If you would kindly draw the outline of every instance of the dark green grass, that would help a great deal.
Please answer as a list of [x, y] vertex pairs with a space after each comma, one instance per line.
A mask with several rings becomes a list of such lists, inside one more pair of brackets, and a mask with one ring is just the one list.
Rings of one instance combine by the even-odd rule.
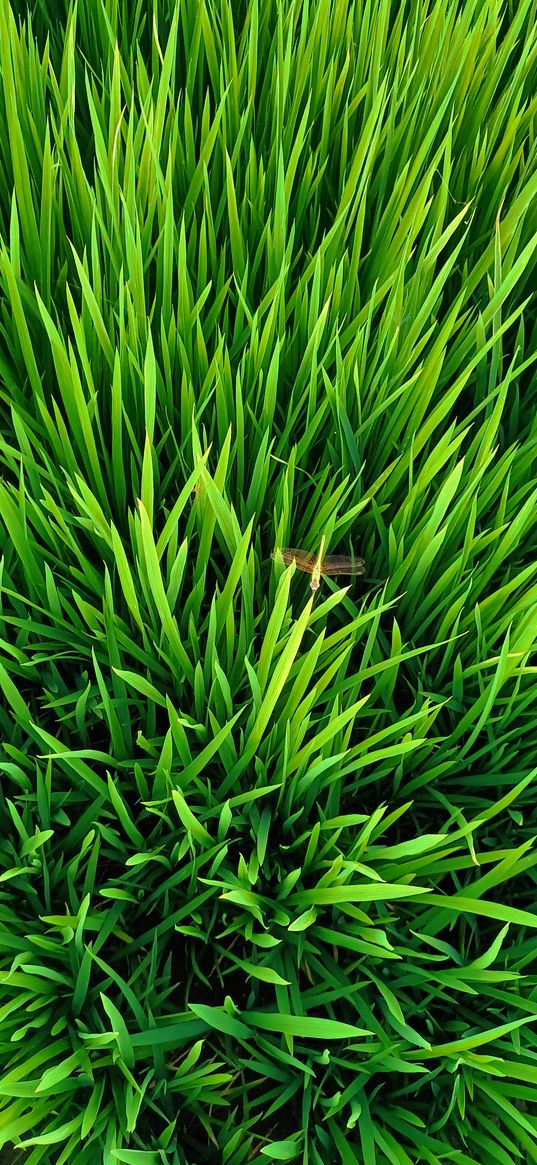
[[[522, 1165], [537, 1161], [537, 813], [537, 418], [535, 283], [537, 263], [537, 5], [476, 0], [378, 4], [295, 0], [159, 0], [152, 7], [126, 0], [0, 2], [0, 1149], [29, 1165], [144, 1165], [296, 1160], [312, 1165]], [[270, 561], [274, 546], [317, 548], [326, 534], [329, 551], [364, 555], [368, 574], [345, 589], [327, 579], [313, 598], [305, 576]]]

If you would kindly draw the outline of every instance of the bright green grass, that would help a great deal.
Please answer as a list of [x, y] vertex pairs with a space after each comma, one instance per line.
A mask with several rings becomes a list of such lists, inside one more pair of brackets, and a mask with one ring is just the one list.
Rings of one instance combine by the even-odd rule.
[[[180, 0], [79, 0], [77, 10], [57, 0], [0, 1], [0, 1152], [28, 1165], [225, 1165], [295, 1160], [314, 1165], [523, 1165], [537, 1161], [537, 325], [537, 5], [534, 0]], [[288, 544], [315, 551], [325, 533], [331, 550], [365, 555], [369, 573], [346, 590], [327, 580], [313, 600], [306, 577], [270, 562], [272, 548]]]

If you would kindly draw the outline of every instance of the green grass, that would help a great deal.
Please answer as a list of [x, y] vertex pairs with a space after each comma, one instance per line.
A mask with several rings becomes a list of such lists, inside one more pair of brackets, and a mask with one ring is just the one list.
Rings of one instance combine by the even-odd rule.
[[[535, 1], [363, 0], [87, 0], [0, 1], [0, 1159], [31, 1165], [225, 1165], [294, 1160], [314, 1165], [523, 1165], [537, 1161], [537, 319], [537, 5]], [[324, 533], [332, 551], [364, 555], [368, 574], [347, 588], [327, 579], [313, 598], [305, 575], [270, 561], [275, 545], [317, 549]]]

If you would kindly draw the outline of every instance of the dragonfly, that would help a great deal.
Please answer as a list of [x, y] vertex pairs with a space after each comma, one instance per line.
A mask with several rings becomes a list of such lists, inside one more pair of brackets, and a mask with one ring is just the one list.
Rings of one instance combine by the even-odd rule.
[[363, 558], [334, 555], [324, 556], [324, 550], [326, 539], [324, 535], [321, 540], [320, 550], [317, 556], [300, 549], [292, 548], [279, 548], [272, 552], [272, 559], [289, 566], [293, 561], [297, 569], [311, 575], [310, 587], [314, 592], [319, 589], [321, 576], [335, 576], [340, 574], [353, 575], [363, 575], [365, 571], [365, 562]]

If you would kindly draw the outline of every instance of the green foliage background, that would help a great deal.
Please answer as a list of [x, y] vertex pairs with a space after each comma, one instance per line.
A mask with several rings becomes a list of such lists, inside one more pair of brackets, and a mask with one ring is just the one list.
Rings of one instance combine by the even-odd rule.
[[[0, 2], [0, 1150], [26, 1162], [145, 1165], [298, 1160], [315, 1165], [520, 1165], [537, 1161], [536, 789], [537, 767], [537, 416], [535, 281], [537, 258], [537, 6], [534, 0], [376, 0], [103, 0]], [[368, 576], [343, 589], [328, 579], [313, 599], [306, 577], [270, 562], [274, 545], [317, 549], [324, 533], [331, 549], [364, 554]]]

